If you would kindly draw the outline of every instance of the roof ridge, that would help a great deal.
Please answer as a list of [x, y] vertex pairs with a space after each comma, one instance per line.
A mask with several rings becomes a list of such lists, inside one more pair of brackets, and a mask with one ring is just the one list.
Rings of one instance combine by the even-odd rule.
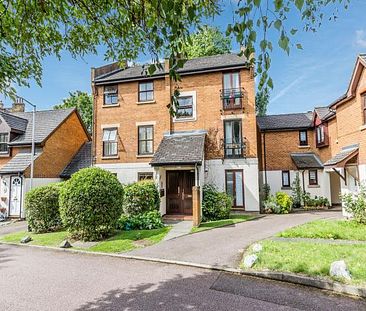
[[[72, 107], [68, 108], [54, 109], [37, 110], [36, 109], [36, 113], [50, 112], [53, 111], [63, 111], [72, 110], [70, 111], [76, 110], [76, 107]], [[30, 114], [34, 112], [32, 111], [18, 111], [16, 112], [11, 112], [11, 114], [23, 113]], [[19, 117], [15, 115], [13, 115], [16, 117]]]
[[16, 115], [14, 115], [14, 112], [0, 111], [0, 113], [2, 113], [13, 117], [16, 118], [23, 120], [28, 122], [28, 120]]
[[305, 112], [289, 113], [284, 113], [274, 114], [262, 116], [256, 116], [260, 118], [262, 117], [266, 117], [281, 116], [291, 115], [304, 114], [304, 115], [312, 112], [310, 110], [309, 112]]

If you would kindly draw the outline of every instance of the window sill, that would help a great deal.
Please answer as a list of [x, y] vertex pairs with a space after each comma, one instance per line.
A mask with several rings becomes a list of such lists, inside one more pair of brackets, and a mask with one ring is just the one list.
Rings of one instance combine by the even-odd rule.
[[10, 157], [10, 153], [1, 153], [0, 151], [0, 157]]
[[101, 159], [103, 160], [107, 160], [118, 159], [121, 157], [117, 156], [102, 156]]
[[320, 185], [308, 185], [308, 188], [320, 188]]
[[289, 186], [285, 186], [287, 187], [281, 187], [281, 190], [291, 190], [293, 189]]
[[188, 122], [192, 122], [196, 121], [196, 118], [186, 118], [182, 119], [173, 119], [173, 122], [176, 123]]
[[306, 149], [310, 148], [310, 145], [299, 145], [298, 148], [301, 149]]
[[154, 156], [154, 154], [143, 154], [139, 155], [136, 155], [137, 158], [150, 158]]
[[118, 107], [121, 105], [119, 104], [114, 104], [112, 105], [102, 105], [102, 108], [109, 108]]
[[153, 104], [154, 104], [157, 102], [154, 100], [150, 101], [141, 101], [143, 102], [139, 101], [135, 103], [138, 105]]
[[360, 131], [366, 130], [366, 124], [365, 124], [361, 126], [360, 127]]

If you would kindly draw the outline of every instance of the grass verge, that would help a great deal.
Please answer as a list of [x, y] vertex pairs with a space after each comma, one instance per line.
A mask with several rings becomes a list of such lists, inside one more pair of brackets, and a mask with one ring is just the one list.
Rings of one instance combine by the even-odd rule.
[[[266, 270], [286, 272], [298, 273], [310, 276], [317, 276], [330, 278], [329, 271], [331, 263], [338, 260], [345, 260], [352, 276], [352, 283], [356, 285], [366, 285], [366, 271], [364, 263], [366, 262], [366, 245], [344, 245], [324, 244], [308, 242], [285, 242], [271, 241], [267, 240], [262, 242], [263, 249], [258, 255], [258, 260], [253, 268], [257, 270]], [[345, 282], [343, 279], [337, 281]]]
[[205, 222], [201, 223], [199, 227], [194, 227], [191, 229], [191, 233], [194, 233], [225, 226], [231, 225], [242, 222], [250, 220], [255, 218], [256, 217], [245, 215], [240, 215], [232, 214], [229, 219], [226, 219], [214, 221]]
[[[114, 253], [124, 252], [150, 245], [160, 242], [170, 230], [172, 227], [159, 228], [161, 229], [145, 230], [117, 231], [116, 234], [106, 240], [97, 242], [91, 246], [87, 247], [77, 247], [78, 249], [82, 249], [88, 251]], [[27, 235], [31, 236], [33, 240], [27, 244], [34, 245], [58, 247], [61, 242], [66, 239], [69, 239], [69, 235], [67, 231], [61, 231], [49, 233], [36, 234], [24, 231], [20, 232], [14, 233], [0, 237], [0, 242], [20, 243], [21, 238]], [[71, 244], [72, 244], [76, 241], [70, 240]]]
[[366, 226], [358, 223], [354, 221], [340, 220], [319, 220], [311, 222], [286, 230], [276, 235], [280, 237], [291, 238], [317, 238], [330, 239], [353, 240], [357, 240], [366, 241]]

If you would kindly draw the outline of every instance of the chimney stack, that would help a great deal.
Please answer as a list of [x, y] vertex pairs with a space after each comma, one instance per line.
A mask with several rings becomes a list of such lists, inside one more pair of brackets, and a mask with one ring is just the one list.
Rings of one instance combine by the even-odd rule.
[[0, 99], [0, 111], [3, 111], [4, 109], [4, 104]]
[[23, 99], [19, 97], [16, 97], [16, 101], [12, 104], [11, 112], [24, 112], [25, 110], [25, 105]]

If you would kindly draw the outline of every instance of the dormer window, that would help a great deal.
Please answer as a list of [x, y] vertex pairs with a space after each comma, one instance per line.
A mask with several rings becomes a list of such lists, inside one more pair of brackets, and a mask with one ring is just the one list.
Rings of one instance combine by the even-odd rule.
[[316, 132], [316, 137], [317, 145], [321, 145], [325, 143], [325, 129], [323, 125], [319, 125], [318, 127], [317, 125]]
[[0, 133], [0, 153], [4, 154], [9, 152], [8, 143], [8, 133]]
[[104, 89], [104, 104], [105, 106], [112, 105], [117, 105], [118, 103], [118, 86], [116, 85], [112, 85], [108, 86], [105, 86]]

